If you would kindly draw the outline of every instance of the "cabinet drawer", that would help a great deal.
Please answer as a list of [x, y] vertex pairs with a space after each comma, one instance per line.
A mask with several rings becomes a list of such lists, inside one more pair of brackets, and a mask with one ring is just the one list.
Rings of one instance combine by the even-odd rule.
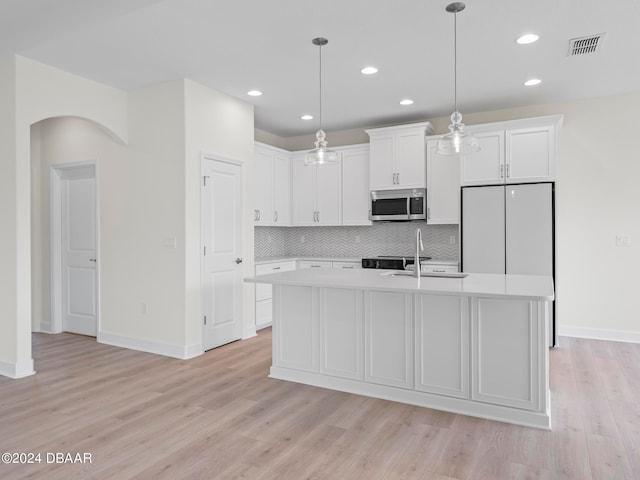
[[[296, 270], [296, 261], [285, 261], [287, 262], [282, 262], [258, 265], [255, 268], [256, 276], [287, 271]], [[272, 298], [272, 286], [269, 284], [256, 284], [256, 301], [261, 301]]]
[[298, 262], [298, 268], [302, 269], [307, 268], [332, 268], [333, 266], [331, 261], [307, 261], [303, 260]]
[[338, 262], [332, 262], [333, 268], [340, 269], [358, 269], [362, 268], [361, 263], [359, 262], [344, 262], [340, 261]]
[[429, 265], [421, 265], [421, 271], [425, 273], [458, 273], [458, 267], [454, 265], [442, 265], [433, 264]]

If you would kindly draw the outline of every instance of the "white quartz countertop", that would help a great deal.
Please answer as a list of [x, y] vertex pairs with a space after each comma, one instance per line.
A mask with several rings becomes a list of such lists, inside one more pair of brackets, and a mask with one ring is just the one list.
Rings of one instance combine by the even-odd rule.
[[470, 274], [464, 278], [423, 277], [419, 279], [408, 276], [390, 276], [391, 270], [363, 269], [345, 270], [339, 269], [303, 269], [245, 278], [245, 282], [295, 286], [311, 286], [414, 293], [425, 293], [492, 298], [506, 298], [548, 301], [554, 300], [554, 289], [552, 276], [485, 274]]
[[[257, 265], [274, 263], [286, 261], [321, 261], [344, 262], [356, 262], [360, 263], [363, 257], [320, 257], [312, 256], [314, 257], [304, 256], [279, 256], [277, 257], [259, 257], [255, 258], [254, 263]], [[444, 260], [432, 258], [433, 259], [420, 261], [422, 265], [436, 264], [439, 265], [448, 265], [457, 266], [458, 262], [454, 260]], [[406, 258], [413, 258], [410, 254]]]

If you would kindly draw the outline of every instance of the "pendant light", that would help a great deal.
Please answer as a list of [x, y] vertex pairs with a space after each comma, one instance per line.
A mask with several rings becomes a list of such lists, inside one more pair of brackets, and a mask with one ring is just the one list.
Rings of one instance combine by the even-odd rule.
[[452, 123], [449, 126], [450, 133], [443, 136], [438, 140], [437, 149], [437, 154], [450, 155], [454, 155], [465, 154], [475, 152], [480, 150], [480, 146], [476, 137], [465, 130], [465, 126], [462, 122], [462, 116], [458, 110], [457, 103], [457, 14], [465, 9], [465, 5], [463, 2], [454, 2], [446, 6], [446, 11], [454, 14], [454, 111], [450, 118]]
[[318, 166], [334, 164], [338, 164], [338, 153], [327, 148], [326, 135], [322, 128], [322, 47], [329, 42], [326, 38], [319, 37], [313, 39], [312, 43], [319, 47], [319, 121], [320, 127], [316, 134], [315, 149], [308, 152], [305, 157], [305, 166]]

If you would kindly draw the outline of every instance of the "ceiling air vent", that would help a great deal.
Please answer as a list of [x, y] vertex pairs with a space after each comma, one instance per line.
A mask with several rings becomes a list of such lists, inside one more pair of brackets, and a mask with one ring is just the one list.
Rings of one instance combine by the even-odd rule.
[[594, 54], [599, 52], [603, 43], [606, 33], [602, 33], [600, 34], [592, 35], [584, 37], [571, 39], [569, 43], [569, 51], [568, 56], [575, 56], [589, 54]]

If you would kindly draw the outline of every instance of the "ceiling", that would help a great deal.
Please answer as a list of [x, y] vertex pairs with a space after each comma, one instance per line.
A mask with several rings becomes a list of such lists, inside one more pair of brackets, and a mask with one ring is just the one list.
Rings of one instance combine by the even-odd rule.
[[[16, 53], [125, 90], [185, 77], [255, 105], [255, 127], [285, 137], [311, 133], [318, 129], [318, 49], [310, 40], [321, 35], [330, 41], [323, 49], [323, 127], [329, 131], [407, 122], [450, 114], [453, 108], [453, 15], [444, 11], [448, 1], [420, 0], [169, 0], [1, 0], [0, 5], [0, 55]], [[458, 102], [461, 113], [467, 113], [640, 90], [640, 36], [636, 34], [640, 16], [639, 0], [620, 0], [613, 4], [599, 0], [468, 0], [466, 10], [458, 15]], [[600, 53], [573, 57], [567, 56], [569, 39], [607, 32]], [[522, 46], [514, 43], [519, 34], [535, 31], [541, 38], [534, 44]], [[524, 87], [521, 82], [534, 76], [544, 81], [536, 87]], [[378, 74], [363, 76], [359, 69], [369, 65], [378, 66]], [[265, 93], [259, 97], [246, 96], [252, 88]], [[401, 107], [399, 100], [412, 98], [415, 104]], [[301, 121], [301, 114], [314, 114], [315, 120]]]

